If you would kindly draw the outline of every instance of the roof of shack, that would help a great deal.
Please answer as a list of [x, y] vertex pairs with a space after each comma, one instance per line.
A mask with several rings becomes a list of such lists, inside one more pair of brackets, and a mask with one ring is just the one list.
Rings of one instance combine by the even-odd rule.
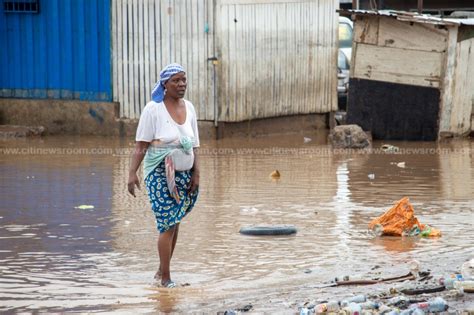
[[458, 18], [441, 18], [429, 15], [403, 11], [383, 10], [376, 11], [364, 10], [337, 10], [342, 15], [347, 15], [370, 16], [383, 16], [395, 18], [398, 20], [403, 21], [419, 23], [431, 24], [451, 26], [465, 25], [474, 26], [474, 18], [467, 18], [462, 19]]

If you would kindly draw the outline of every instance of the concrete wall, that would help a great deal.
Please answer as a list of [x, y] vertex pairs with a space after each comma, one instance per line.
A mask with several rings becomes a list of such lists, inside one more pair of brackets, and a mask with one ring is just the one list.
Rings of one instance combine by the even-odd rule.
[[[37, 100], [15, 99], [0, 99], [0, 125], [42, 126], [46, 128], [45, 134], [53, 135], [60, 134], [83, 135], [116, 136], [120, 136], [134, 138], [138, 123], [138, 119], [118, 119], [119, 111], [119, 104], [108, 102], [93, 102], [69, 100]], [[200, 138], [205, 139], [216, 139], [216, 131], [212, 122], [206, 121], [199, 121]]]
[[[0, 99], [0, 125], [42, 126], [46, 128], [45, 134], [95, 135], [106, 136], [120, 136], [134, 139], [139, 119], [118, 119], [119, 113], [119, 104], [107, 102], [92, 102], [68, 100], [41, 100], [19, 99]], [[309, 115], [298, 115], [266, 119], [262, 119], [236, 123], [220, 123], [217, 129], [211, 121], [199, 121], [198, 124], [201, 140], [238, 136], [259, 136], [271, 134], [312, 133], [326, 129], [328, 125], [328, 114], [311, 114]]]
[[92, 102], [71, 100], [33, 99], [0, 99], [0, 124], [38, 126], [44, 126], [46, 129], [45, 134], [65, 134], [88, 135], [118, 135], [117, 121], [119, 104], [110, 102]]

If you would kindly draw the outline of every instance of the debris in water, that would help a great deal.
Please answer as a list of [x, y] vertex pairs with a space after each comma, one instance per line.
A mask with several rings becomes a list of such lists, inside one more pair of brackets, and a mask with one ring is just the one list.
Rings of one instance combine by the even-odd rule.
[[241, 308], [237, 308], [236, 310], [240, 312], [246, 312], [250, 311], [253, 307], [253, 305], [252, 304], [249, 304], [245, 305], [245, 306]]
[[274, 170], [270, 175], [271, 178], [274, 179], [279, 179], [280, 177], [280, 172], [278, 170]]
[[431, 226], [419, 223], [418, 219], [414, 216], [414, 209], [410, 202], [408, 197], [405, 197], [400, 200], [390, 209], [378, 218], [376, 218], [369, 223], [369, 229], [373, 231], [378, 236], [386, 235], [393, 236], [414, 236], [419, 235], [423, 237], [437, 237], [441, 236], [441, 232]]
[[387, 153], [392, 153], [399, 152], [399, 148], [395, 146], [388, 144], [383, 144], [381, 147], [382, 150]]
[[81, 205], [74, 207], [77, 209], [86, 210], [90, 209], [94, 209], [94, 206], [92, 205]]

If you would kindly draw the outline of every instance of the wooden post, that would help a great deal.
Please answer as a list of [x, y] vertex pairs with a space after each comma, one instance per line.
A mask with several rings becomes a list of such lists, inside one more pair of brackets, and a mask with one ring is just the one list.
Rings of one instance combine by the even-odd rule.
[[423, 0], [418, 0], [418, 13], [421, 14], [422, 14], [423, 8]]

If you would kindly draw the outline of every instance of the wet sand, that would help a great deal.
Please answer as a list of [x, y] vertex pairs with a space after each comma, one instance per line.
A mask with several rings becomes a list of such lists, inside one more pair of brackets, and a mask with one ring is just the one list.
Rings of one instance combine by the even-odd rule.
[[[310, 135], [312, 141], [304, 144], [303, 135], [222, 140], [204, 143], [201, 149], [201, 184], [199, 200], [191, 214], [184, 220], [172, 265], [173, 279], [182, 286], [172, 290], [160, 289], [152, 278], [158, 266], [155, 223], [144, 188], [135, 199], [127, 194], [126, 187], [130, 148], [134, 145], [130, 140], [90, 137], [1, 140], [0, 168], [2, 172], [0, 218], [0, 311], [81, 311], [211, 313], [253, 304], [253, 311], [295, 313], [302, 302], [349, 296], [353, 293], [387, 292], [391, 285], [327, 288], [317, 287], [339, 276], [352, 275], [363, 277], [401, 275], [409, 272], [408, 261], [415, 259], [435, 276], [457, 272], [464, 261], [474, 257], [473, 246], [474, 140], [456, 140], [444, 143], [426, 142], [389, 142], [401, 148], [399, 153], [389, 154], [378, 151], [364, 154], [333, 152], [325, 142], [325, 136]], [[403, 196], [409, 196], [419, 220], [440, 229], [444, 235], [438, 239], [398, 238], [376, 238], [367, 231], [367, 222], [380, 215]], [[238, 234], [240, 227], [253, 224], [294, 224], [299, 230], [295, 236], [255, 237]], [[278, 169], [282, 178], [273, 181], [268, 174]], [[459, 302], [463, 307], [472, 304], [472, 299]], [[93, 205], [94, 209], [78, 209], [79, 205]], [[374, 142], [374, 148], [379, 148], [384, 142]], [[405, 162], [405, 168], [396, 166], [400, 162]]]

